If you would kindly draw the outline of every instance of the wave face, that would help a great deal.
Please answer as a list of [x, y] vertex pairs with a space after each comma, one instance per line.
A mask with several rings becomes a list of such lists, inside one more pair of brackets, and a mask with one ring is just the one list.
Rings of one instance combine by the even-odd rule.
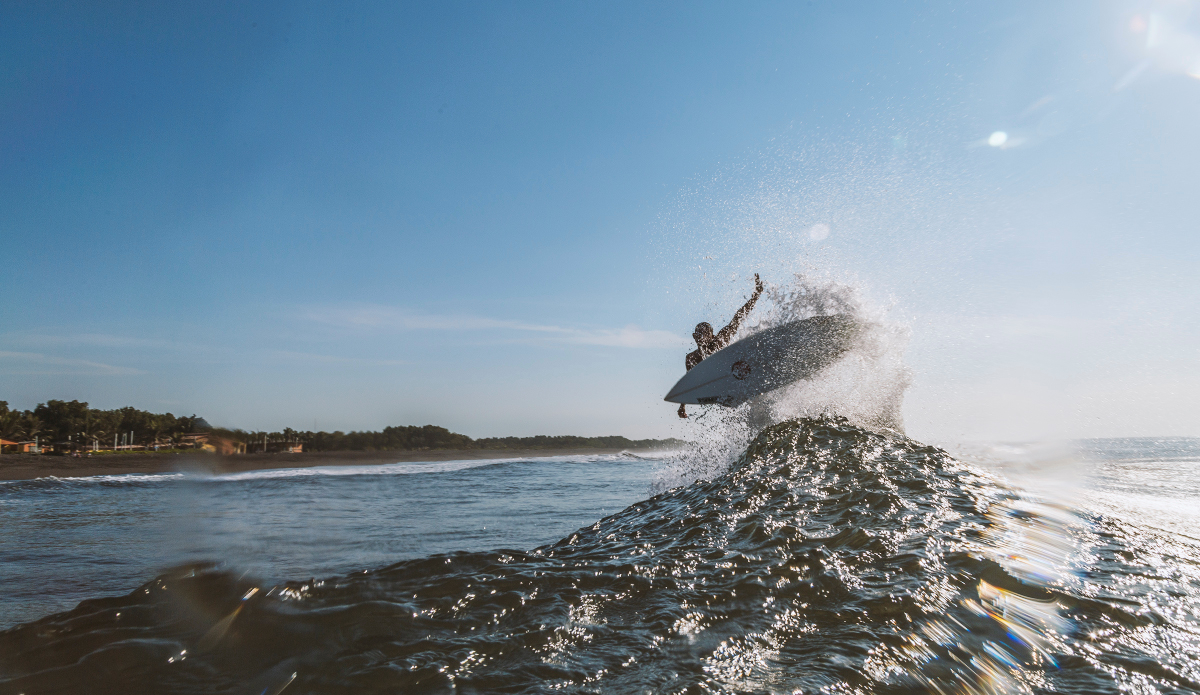
[[1200, 690], [1200, 599], [1196, 548], [1147, 532], [1132, 532], [1021, 496], [942, 451], [893, 434], [874, 433], [836, 418], [787, 421], [764, 430], [727, 472], [655, 496], [538, 550], [438, 555], [333, 579], [267, 587], [211, 566], [179, 568], [120, 598], [88, 600], [71, 611], [0, 632], [0, 692], [71, 692], [86, 684], [89, 692], [297, 693], [580, 693], [1179, 692]]

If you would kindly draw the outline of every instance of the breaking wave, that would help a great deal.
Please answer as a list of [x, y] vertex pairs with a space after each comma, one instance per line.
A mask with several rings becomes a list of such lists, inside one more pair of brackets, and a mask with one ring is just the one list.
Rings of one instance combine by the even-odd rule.
[[757, 433], [774, 424], [790, 419], [840, 417], [867, 429], [903, 434], [904, 430], [902, 409], [905, 392], [912, 383], [912, 372], [903, 359], [910, 332], [907, 326], [890, 317], [889, 307], [870, 301], [860, 288], [831, 279], [796, 272], [788, 282], [767, 285], [764, 296], [738, 337], [812, 317], [839, 315], [851, 317], [860, 328], [852, 347], [812, 378], [797, 381], [757, 397], [736, 408], [692, 406], [690, 419], [684, 423], [683, 438], [697, 444], [689, 454], [676, 460], [663, 474], [660, 490], [719, 474], [738, 458]]
[[983, 472], [892, 430], [868, 430], [842, 417], [791, 419], [761, 431], [727, 471], [653, 496], [541, 549], [438, 555], [344, 576], [269, 586], [213, 566], [182, 567], [122, 597], [88, 600], [73, 610], [0, 632], [0, 691], [28, 693], [67, 692], [87, 683], [90, 692], [305, 693], [878, 692], [1175, 692], [1200, 690], [1200, 578], [1194, 550], [1175, 538], [1109, 522], [1019, 494]]

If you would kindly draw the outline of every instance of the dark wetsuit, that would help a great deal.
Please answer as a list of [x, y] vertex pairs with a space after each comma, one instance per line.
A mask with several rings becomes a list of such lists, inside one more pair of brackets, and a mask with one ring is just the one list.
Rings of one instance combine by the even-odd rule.
[[687, 354], [685, 361], [686, 370], [689, 371], [707, 357], [728, 345], [737, 331], [741, 322], [754, 306], [761, 292], [757, 290], [745, 305], [738, 310], [728, 325], [723, 328], [710, 340], [698, 346], [698, 349]]
[[[698, 349], [686, 354], [685, 363], [686, 370], [689, 371], [706, 358], [729, 344], [736, 333], [741, 322], [752, 309], [763, 289], [756, 274], [756, 289], [751, 298], [735, 314], [729, 324], [722, 329], [710, 339], [702, 343], [698, 341]], [[685, 405], [681, 404], [678, 410], [678, 414], [682, 419], [687, 417]]]

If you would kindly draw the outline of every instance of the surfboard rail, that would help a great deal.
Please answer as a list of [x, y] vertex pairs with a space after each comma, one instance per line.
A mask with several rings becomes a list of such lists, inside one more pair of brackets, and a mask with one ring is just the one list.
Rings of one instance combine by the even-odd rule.
[[766, 393], [799, 380], [810, 378], [851, 348], [860, 332], [860, 324], [847, 314], [813, 317], [787, 323], [751, 334], [714, 353], [686, 373], [672, 388], [664, 398], [667, 402], [687, 404], [715, 404], [727, 407], [735, 407], [758, 395]]

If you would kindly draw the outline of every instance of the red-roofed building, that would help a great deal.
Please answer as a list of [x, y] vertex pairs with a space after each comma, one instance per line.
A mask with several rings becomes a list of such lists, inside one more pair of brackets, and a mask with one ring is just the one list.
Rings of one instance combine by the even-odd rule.
[[0, 452], [7, 453], [42, 453], [36, 441], [16, 442], [8, 440], [0, 439]]

